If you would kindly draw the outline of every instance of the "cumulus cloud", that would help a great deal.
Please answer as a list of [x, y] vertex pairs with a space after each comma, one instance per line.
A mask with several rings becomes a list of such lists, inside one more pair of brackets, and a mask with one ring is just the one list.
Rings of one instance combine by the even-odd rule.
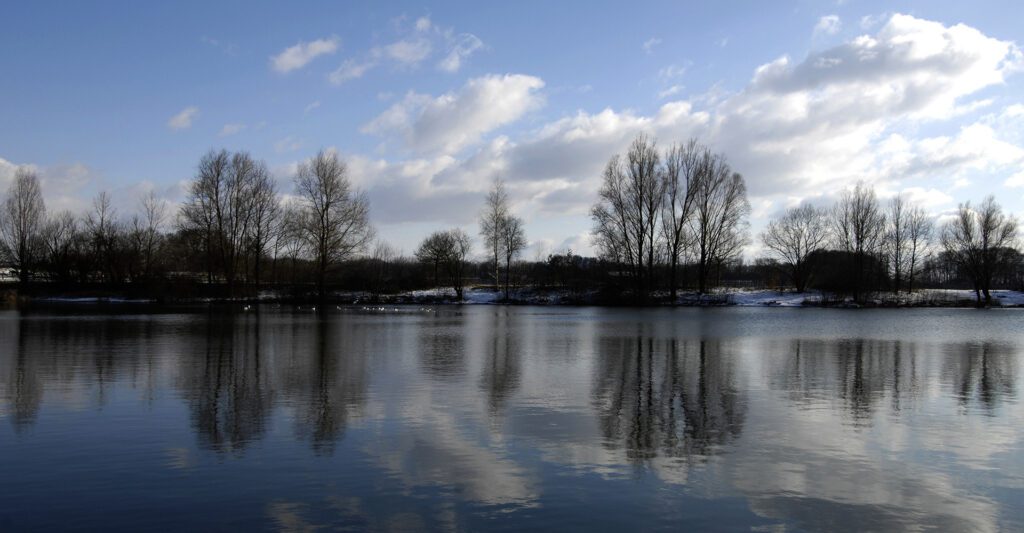
[[303, 68], [317, 57], [323, 55], [329, 55], [336, 52], [340, 44], [340, 39], [335, 36], [307, 42], [300, 42], [284, 50], [278, 54], [270, 57], [270, 63], [273, 70], [279, 73], [285, 74], [291, 71]]
[[402, 137], [406, 146], [416, 151], [427, 152], [437, 151], [451, 153], [477, 141], [484, 134], [514, 121], [543, 103], [543, 99], [538, 92], [545, 84], [540, 78], [520, 74], [510, 74], [502, 76], [492, 75], [469, 80], [458, 92], [447, 93], [436, 97], [411, 92], [362, 128], [363, 132], [387, 136], [397, 134]]
[[92, 199], [99, 191], [106, 191], [112, 195], [115, 205], [124, 206], [122, 213], [129, 214], [143, 194], [153, 189], [161, 198], [174, 201], [181, 198], [175, 185], [159, 190], [152, 182], [144, 181], [135, 182], [129, 185], [111, 186], [104, 177], [89, 166], [80, 162], [66, 164], [42, 165], [28, 163], [19, 165], [0, 157], [0, 196], [1, 198], [13, 181], [15, 171], [20, 167], [33, 171], [39, 178], [44, 201], [48, 212], [54, 213], [66, 210], [78, 214], [86, 212], [91, 206]]
[[178, 130], [190, 128], [193, 122], [199, 115], [199, 108], [194, 106], [189, 106], [170, 118], [167, 123], [167, 127], [173, 130]]
[[[609, 108], [594, 112], [582, 111], [544, 124], [527, 133], [478, 143], [486, 133], [521, 117], [543, 82], [532, 77], [506, 87], [507, 78], [491, 77], [475, 80], [459, 91], [435, 97], [411, 93], [362, 128], [365, 132], [398, 138], [421, 158], [402, 162], [375, 161], [362, 167], [383, 221], [393, 215], [405, 220], [442, 220], [453, 223], [473, 222], [443, 205], [448, 194], [471, 194], [478, 202], [489, 180], [498, 174], [506, 180], [517, 208], [533, 220], [554, 217], [561, 222], [586, 225], [586, 214], [598, 187], [601, 169], [611, 155], [623, 151], [638, 132], [651, 132], [664, 145], [696, 136], [727, 156], [735, 169], [746, 176], [753, 203], [761, 207], [761, 217], [776, 212], [780, 203], [827, 202], [850, 183], [863, 179], [876, 185], [883, 196], [903, 192], [932, 209], [949, 209], [956, 183], [994, 174], [1006, 186], [1024, 185], [1019, 169], [1024, 165], [1023, 138], [1007, 134], [1024, 112], [1024, 105], [1011, 105], [987, 118], [967, 118], [990, 103], [976, 95], [986, 88], [999, 85], [1024, 63], [1016, 44], [990, 37], [969, 26], [944, 24], [895, 14], [872, 35], [863, 35], [796, 61], [784, 56], [756, 68], [746, 86], [737, 91], [668, 102], [649, 114]], [[932, 124], [945, 124], [952, 133], [921, 135]], [[373, 191], [378, 176], [387, 188]], [[755, 231], [764, 221], [753, 220]]]

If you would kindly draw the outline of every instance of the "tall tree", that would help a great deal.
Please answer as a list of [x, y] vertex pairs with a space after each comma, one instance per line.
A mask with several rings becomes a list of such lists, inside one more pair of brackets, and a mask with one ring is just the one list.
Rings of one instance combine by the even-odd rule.
[[303, 213], [301, 227], [304, 237], [314, 254], [317, 267], [317, 284], [320, 297], [324, 297], [327, 273], [337, 262], [350, 258], [371, 241], [373, 233], [369, 220], [369, 203], [365, 194], [354, 190], [348, 177], [346, 165], [340, 160], [335, 152], [321, 150], [315, 157], [299, 166], [295, 179], [297, 193], [300, 199]]
[[480, 215], [480, 233], [483, 238], [489, 254], [496, 288], [500, 283], [499, 271], [501, 262], [503, 241], [505, 232], [505, 224], [509, 216], [508, 195], [504, 183], [500, 177], [496, 177], [486, 198], [484, 207]]
[[993, 196], [989, 196], [976, 208], [972, 208], [970, 201], [960, 204], [956, 217], [943, 227], [942, 242], [944, 249], [971, 279], [978, 304], [991, 305], [991, 288], [993, 277], [1005, 266], [1015, 250], [1018, 224], [1016, 219], [1003, 213], [1000, 205], [996, 203]]
[[663, 205], [663, 182], [659, 176], [659, 156], [655, 142], [642, 133], [632, 143], [624, 159], [615, 154], [605, 167], [602, 186], [598, 192], [599, 200], [590, 212], [595, 225], [593, 230], [599, 250], [607, 258], [625, 265], [634, 283], [634, 295], [640, 301], [646, 300], [653, 277], [658, 234], [657, 230], [660, 211]]
[[37, 175], [33, 171], [20, 167], [15, 173], [14, 180], [9, 189], [0, 214], [0, 242], [4, 256], [17, 272], [21, 284], [27, 284], [38, 257], [41, 231], [45, 220], [46, 210]]
[[934, 221], [921, 206], [913, 206], [908, 214], [907, 237], [909, 245], [909, 253], [907, 273], [907, 291], [912, 293], [914, 280], [922, 265], [924, 256], [927, 252], [932, 241], [934, 230]]
[[686, 230], [693, 214], [694, 203], [699, 183], [701, 161], [708, 157], [708, 149], [698, 143], [695, 139], [691, 139], [686, 145], [675, 144], [668, 149], [664, 157], [664, 168], [662, 174], [664, 201], [662, 209], [662, 226], [669, 263], [670, 282], [669, 282], [671, 302], [676, 302], [677, 295], [679, 263], [691, 240], [691, 234]]
[[79, 231], [78, 220], [72, 212], [64, 210], [49, 219], [45, 225], [43, 231], [43, 249], [48, 267], [58, 281], [67, 282], [73, 280], [73, 271], [76, 258], [80, 251], [79, 249], [81, 238]]
[[867, 280], [871, 278], [876, 258], [880, 253], [885, 231], [886, 218], [873, 189], [862, 182], [858, 182], [854, 189], [845, 191], [834, 208], [831, 221], [832, 231], [837, 247], [853, 256], [853, 262], [850, 278], [854, 300], [860, 301]]
[[265, 166], [261, 165], [253, 177], [249, 193], [251, 214], [247, 238], [248, 249], [253, 261], [253, 280], [258, 291], [260, 289], [263, 259], [267, 251], [280, 217], [280, 201], [275, 184]]
[[224, 209], [222, 204], [231, 162], [229, 153], [225, 150], [215, 151], [211, 150], [201, 158], [194, 178], [190, 185], [188, 198], [182, 209], [181, 223], [185, 229], [192, 229], [202, 235], [208, 283], [212, 283], [216, 257], [219, 253], [217, 248], [221, 240], [219, 236], [221, 230]]
[[109, 193], [102, 191], [93, 199], [92, 210], [88, 212], [85, 218], [85, 229], [91, 242], [94, 268], [98, 269], [103, 279], [108, 283], [113, 283], [117, 281], [117, 270], [115, 264], [115, 249], [119, 230], [117, 218], [117, 210], [113, 206]]
[[912, 207], [901, 193], [890, 199], [886, 221], [886, 228], [884, 238], [884, 246], [886, 258], [893, 277], [893, 293], [899, 293], [905, 273], [909, 267], [910, 252], [910, 217]]
[[826, 244], [829, 237], [827, 213], [809, 204], [788, 209], [782, 216], [770, 221], [761, 236], [762, 243], [769, 252], [785, 265], [795, 289], [799, 292], [803, 292], [813, 276], [812, 265], [808, 260], [811, 253], [821, 248]]
[[165, 201], [157, 197], [155, 193], [151, 191], [140, 200], [140, 212], [137, 216], [136, 226], [140, 241], [139, 246], [141, 251], [143, 266], [143, 276], [148, 279], [154, 275], [155, 267], [158, 257], [158, 248], [163, 231], [163, 227], [167, 220], [167, 205]]
[[695, 241], [698, 272], [698, 288], [702, 294], [707, 291], [712, 266], [722, 264], [738, 256], [747, 241], [747, 216], [750, 210], [746, 192], [745, 181], [741, 175], [733, 172], [722, 156], [705, 154], [700, 164], [699, 182], [694, 201], [694, 213], [690, 225]]
[[501, 245], [504, 254], [505, 266], [504, 293], [504, 300], [510, 299], [510, 283], [512, 263], [516, 256], [525, 248], [527, 243], [525, 233], [523, 221], [521, 218], [508, 214], [502, 222]]

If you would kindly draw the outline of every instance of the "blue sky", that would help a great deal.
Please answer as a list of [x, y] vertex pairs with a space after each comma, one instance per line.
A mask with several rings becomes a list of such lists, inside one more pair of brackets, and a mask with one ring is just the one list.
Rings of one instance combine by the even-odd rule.
[[576, 2], [472, 3], [259, 3], [28, 2], [6, 5], [0, 41], [0, 186], [5, 187], [16, 165], [32, 165], [42, 175], [49, 208], [83, 210], [98, 190], [110, 190], [126, 215], [149, 188], [176, 203], [200, 156], [211, 148], [244, 149], [267, 161], [287, 194], [294, 165], [322, 148], [336, 149], [348, 160], [354, 181], [369, 192], [379, 235], [409, 253], [429, 230], [461, 224], [475, 234], [474, 221], [489, 181], [497, 174], [507, 180], [536, 256], [567, 248], [589, 252], [587, 211], [598, 185], [600, 167], [639, 131], [649, 131], [664, 145], [696, 136], [724, 153], [749, 182], [754, 236], [769, 216], [800, 201], [825, 203], [859, 178], [875, 184], [882, 196], [905, 192], [941, 217], [960, 202], [992, 193], [1013, 212], [1024, 209], [1024, 64], [1019, 47], [1024, 10], [1019, 3], [847, 2], [623, 3]]

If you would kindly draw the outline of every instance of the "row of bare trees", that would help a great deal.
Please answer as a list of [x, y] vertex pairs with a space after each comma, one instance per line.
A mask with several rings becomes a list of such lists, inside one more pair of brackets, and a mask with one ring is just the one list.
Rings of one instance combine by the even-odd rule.
[[277, 258], [284, 249], [294, 258], [303, 252], [314, 260], [318, 295], [324, 296], [328, 272], [338, 264], [360, 253], [373, 238], [373, 230], [369, 221], [369, 203], [365, 193], [354, 190], [345, 163], [332, 151], [322, 151], [299, 166], [294, 177], [295, 193], [293, 201], [284, 204], [265, 164], [244, 152], [233, 153], [223, 150], [209, 152], [201, 160], [178, 219], [183, 231], [199, 236], [206, 258], [208, 278], [213, 278], [214, 264], [218, 264], [231, 295], [240, 274], [252, 272], [252, 282], [259, 288], [261, 281], [261, 265], [265, 256]]
[[915, 204], [904, 195], [896, 195], [883, 205], [872, 188], [859, 182], [853, 189], [845, 191], [831, 208], [821, 208], [806, 204], [791, 208], [769, 222], [760, 237], [765, 250], [781, 263], [795, 289], [802, 293], [813, 281], [824, 251], [842, 252], [848, 282], [846, 286], [856, 300], [860, 300], [866, 293], [878, 289], [879, 279], [885, 279], [893, 292], [912, 291], [928, 257], [940, 249], [966, 274], [976, 292], [978, 303], [991, 304], [992, 280], [1016, 255], [1017, 220], [1005, 213], [991, 195], [976, 207], [969, 202], [960, 204], [954, 217], [936, 228], [936, 220], [921, 206]]
[[89, 281], [95, 278], [106, 280], [118, 279], [143, 280], [155, 274], [156, 257], [162, 236], [161, 229], [167, 218], [167, 206], [152, 193], [140, 199], [138, 212], [126, 220], [119, 219], [108, 194], [103, 191], [94, 199], [90, 210], [80, 217], [68, 211], [61, 211], [49, 216], [43, 199], [38, 176], [30, 170], [22, 168], [17, 171], [0, 214], [0, 248], [6, 261], [14, 270], [21, 283], [27, 283], [37, 269], [44, 267], [54, 281]]
[[186, 199], [175, 217], [167, 203], [150, 193], [140, 201], [137, 213], [126, 219], [119, 215], [106, 191], [97, 194], [89, 211], [80, 217], [65, 211], [48, 216], [37, 175], [27, 169], [18, 169], [0, 214], [0, 250], [23, 284], [28, 282], [37, 268], [45, 269], [51, 281], [120, 283], [145, 281], [166, 273], [166, 269], [189, 269], [183, 258], [200, 253], [207, 283], [223, 282], [232, 296], [240, 280], [259, 288], [266, 259], [284, 256], [309, 258], [314, 264], [319, 295], [323, 296], [328, 271], [361, 252], [373, 237], [367, 196], [353, 187], [345, 165], [334, 152], [322, 151], [299, 167], [294, 178], [295, 194], [286, 200], [278, 191], [266, 164], [245, 152], [232, 153], [222, 150], [209, 152], [200, 159]]
[[[240, 287], [258, 290], [268, 276], [280, 283], [280, 273], [290, 261], [291, 284], [312, 279], [321, 298], [338, 265], [359, 263], [365, 272], [351, 277], [369, 282], [377, 294], [402, 276], [402, 289], [427, 282], [450, 285], [460, 300], [469, 277], [490, 280], [509, 300], [515, 262], [527, 245], [523, 219], [513, 214], [504, 181], [494, 180], [478, 218], [487, 261], [477, 270], [469, 260], [473, 239], [459, 228], [428, 235], [415, 252], [416, 266], [384, 242], [370, 248], [373, 237], [367, 195], [354, 187], [345, 164], [333, 151], [322, 151], [300, 165], [294, 175], [292, 194], [281, 194], [265, 163], [246, 153], [221, 150], [207, 153], [199, 161], [185, 200], [177, 211], [152, 193], [140, 199], [132, 215], [121, 215], [106, 192], [98, 194], [85, 214], [47, 213], [38, 178], [29, 168], [19, 168], [0, 208], [0, 255], [23, 284], [34, 278], [60, 282], [117, 284], [166, 280], [183, 276], [226, 288], [226, 295], [235, 296]], [[624, 154], [612, 156], [604, 169], [597, 202], [592, 209], [595, 242], [601, 256], [597, 263], [569, 254], [548, 260], [550, 268], [520, 268], [550, 278], [584, 280], [591, 285], [625, 286], [637, 301], [645, 302], [653, 290], [667, 288], [674, 302], [681, 286], [707, 292], [736, 261], [748, 240], [746, 185], [721, 155], [694, 140], [660, 150], [653, 139], [641, 133]], [[979, 204], [964, 203], [942, 224], [902, 194], [882, 203], [872, 188], [862, 183], [844, 192], [833, 206], [824, 208], [807, 204], [791, 208], [769, 222], [760, 236], [761, 244], [799, 292], [810, 288], [851, 293], [856, 301], [877, 290], [913, 291], [927, 264], [954, 265], [941, 275], [968, 279], [980, 302], [991, 303], [993, 284], [1005, 281], [1010, 263], [1019, 262], [1016, 219], [1004, 213], [992, 196]]]
[[697, 288], [703, 294], [710, 286], [712, 270], [739, 256], [747, 240], [747, 217], [749, 209], [744, 178], [731, 169], [723, 155], [714, 153], [696, 140], [673, 145], [660, 154], [654, 140], [642, 133], [632, 143], [625, 156], [614, 155], [605, 167], [598, 201], [591, 210], [596, 244], [603, 258], [621, 264], [632, 283], [634, 294], [639, 301], [644, 301], [654, 287], [657, 265], [668, 265], [669, 289], [674, 302], [680, 283], [681, 265], [691, 261], [697, 265]]

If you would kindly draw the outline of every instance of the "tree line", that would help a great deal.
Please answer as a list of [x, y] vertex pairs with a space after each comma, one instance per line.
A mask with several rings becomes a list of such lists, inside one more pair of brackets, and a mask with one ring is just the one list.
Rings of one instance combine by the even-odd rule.
[[468, 285], [486, 285], [512, 301], [519, 290], [558, 290], [583, 299], [629, 302], [676, 301], [681, 290], [706, 294], [723, 285], [787, 286], [801, 292], [812, 288], [862, 301], [879, 291], [908, 292], [923, 285], [973, 288], [979, 304], [992, 304], [991, 290], [1000, 287], [1021, 288], [1024, 265], [1017, 247], [1017, 222], [991, 197], [976, 205], [966, 201], [942, 224], [903, 194], [881, 203], [872, 187], [860, 182], [830, 206], [797, 205], [772, 218], [758, 237], [764, 255], [748, 265], [741, 256], [751, 240], [746, 182], [721, 155], [695, 139], [660, 149], [652, 137], [640, 133], [623, 154], [613, 155], [603, 169], [597, 200], [590, 211], [597, 258], [584, 258], [569, 250], [522, 262], [520, 257], [528, 245], [524, 220], [514, 214], [505, 183], [499, 178], [492, 182], [478, 217], [484, 261], [473, 261], [473, 238], [460, 227], [432, 232], [408, 257], [374, 236], [368, 196], [353, 185], [346, 163], [333, 151], [321, 151], [297, 167], [288, 195], [280, 191], [266, 164], [244, 151], [211, 150], [200, 158], [183, 202], [175, 207], [151, 193], [140, 198], [130, 214], [119, 213], [107, 192], [98, 193], [85, 213], [47, 212], [38, 176], [29, 168], [18, 168], [0, 209], [0, 256], [25, 292], [93, 290], [127, 291], [147, 295], [234, 297], [258, 295], [262, 290], [323, 298], [335, 290], [361, 290], [376, 295], [445, 286], [461, 301]]

